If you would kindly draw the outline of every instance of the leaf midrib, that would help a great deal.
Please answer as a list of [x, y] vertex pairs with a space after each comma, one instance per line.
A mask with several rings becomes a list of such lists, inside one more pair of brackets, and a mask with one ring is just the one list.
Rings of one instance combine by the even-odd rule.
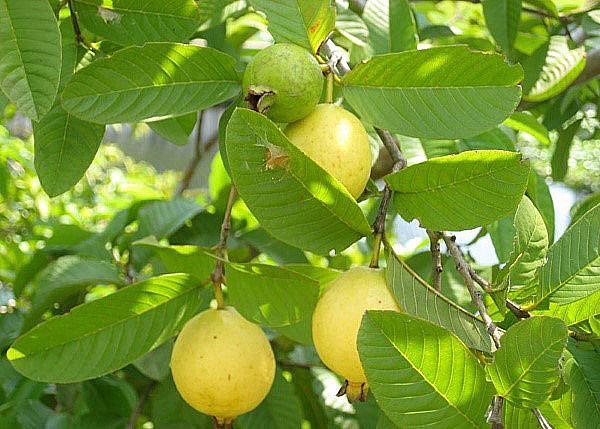
[[[164, 305], [171, 303], [175, 300], [202, 286], [198, 284], [188, 289], [184, 292], [170, 299], [168, 299], [156, 306], [148, 308], [148, 309], [134, 315], [120, 319], [113, 323], [104, 326], [99, 329], [91, 331], [85, 334], [72, 339], [71, 341], [67, 341], [57, 344], [55, 344], [50, 347], [37, 350], [20, 358], [13, 360], [16, 361], [24, 359], [29, 360], [36, 356], [47, 352], [56, 348], [65, 346], [76, 341], [80, 341], [88, 337], [97, 335], [99, 333], [128, 322], [132, 319], [140, 317], [149, 312], [157, 309]], [[64, 315], [58, 317], [66, 317], [69, 313]], [[10, 347], [14, 349], [14, 345]], [[151, 292], [155, 294], [157, 293]]]
[[174, 18], [180, 20], [197, 21], [193, 16], [183, 15], [175, 15], [167, 13], [155, 12], [139, 9], [129, 9], [121, 7], [106, 7], [102, 5], [85, 0], [76, 0], [76, 3], [80, 3], [88, 6], [97, 8], [101, 7], [105, 9], [117, 12], [122, 12], [130, 14], [146, 15], [155, 16], [159, 18], [162, 17]]
[[457, 413], [464, 417], [465, 420], [472, 424], [473, 428], [479, 428], [475, 421], [472, 420], [469, 416], [465, 414], [452, 403], [443, 393], [438, 390], [436, 386], [431, 383], [427, 377], [422, 373], [420, 369], [416, 368], [412, 361], [406, 357], [406, 356], [396, 345], [383, 329], [377, 328], [381, 333], [387, 339], [394, 349], [401, 355], [404, 360], [410, 364], [411, 368], [418, 373], [425, 382], [440, 396], [444, 399], [446, 403], [450, 405]]

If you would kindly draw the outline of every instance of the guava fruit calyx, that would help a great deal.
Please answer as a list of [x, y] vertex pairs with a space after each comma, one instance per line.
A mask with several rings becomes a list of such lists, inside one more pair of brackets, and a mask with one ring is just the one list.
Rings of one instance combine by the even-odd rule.
[[337, 393], [336, 396], [340, 397], [346, 395], [349, 402], [364, 402], [367, 400], [369, 388], [368, 384], [366, 382], [362, 383], [353, 382], [346, 380]]
[[276, 91], [268, 86], [254, 85], [250, 85], [247, 90], [247, 94], [245, 100], [251, 109], [265, 115], [275, 101], [276, 95]]

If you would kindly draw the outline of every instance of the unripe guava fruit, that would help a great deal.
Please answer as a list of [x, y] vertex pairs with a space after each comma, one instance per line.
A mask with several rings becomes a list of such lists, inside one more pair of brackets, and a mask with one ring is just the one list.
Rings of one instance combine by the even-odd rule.
[[171, 358], [171, 370], [177, 389], [185, 401], [195, 409], [205, 414], [214, 416], [219, 424], [228, 424], [236, 417], [257, 407], [269, 392], [275, 376], [275, 360], [269, 342], [261, 329], [245, 319], [231, 306], [221, 309], [209, 309], [199, 314], [187, 322], [175, 342]]
[[347, 382], [345, 392], [349, 400], [365, 400], [368, 388], [366, 384], [367, 380], [361, 364], [357, 347], [357, 337], [363, 315], [368, 310], [385, 310], [402, 311], [387, 287], [383, 270], [365, 267], [355, 267], [339, 275], [328, 287], [319, 300], [314, 312], [312, 322], [312, 332], [314, 344], [321, 359], [326, 366], [339, 375], [345, 378]]
[[354, 198], [358, 198], [364, 190], [370, 176], [372, 157], [368, 135], [364, 127], [358, 118], [343, 108], [332, 104], [319, 104], [308, 116], [287, 126], [285, 132], [290, 141], [345, 186], [348, 191]]
[[273, 45], [259, 52], [248, 65], [244, 73], [243, 84], [245, 98], [251, 108], [265, 115], [275, 122], [287, 123], [301, 119], [312, 111], [319, 102], [323, 87], [324, 77], [319, 64], [310, 52], [296, 45], [283, 43]]

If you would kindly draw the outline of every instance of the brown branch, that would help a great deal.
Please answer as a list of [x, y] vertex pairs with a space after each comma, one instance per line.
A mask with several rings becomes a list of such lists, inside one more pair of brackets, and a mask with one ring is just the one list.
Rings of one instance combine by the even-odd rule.
[[498, 349], [500, 346], [500, 331], [491, 318], [483, 301], [482, 295], [477, 288], [476, 283], [471, 276], [469, 266], [462, 253], [455, 241], [455, 237], [442, 233], [442, 237], [447, 247], [450, 254], [455, 261], [457, 270], [463, 278], [469, 292], [472, 300], [485, 324], [488, 332], [493, 340]]
[[195, 141], [194, 146], [194, 154], [190, 162], [187, 167], [177, 190], [177, 195], [182, 195], [184, 191], [188, 189], [190, 185], [196, 170], [202, 159], [202, 123], [204, 111], [200, 111], [198, 114], [197, 125], [197, 129]]
[[487, 414], [487, 422], [491, 424], [492, 429], [501, 429], [504, 427], [503, 422], [503, 411], [504, 399], [500, 396], [493, 396], [492, 404]]
[[439, 292], [441, 291], [441, 275], [443, 271], [441, 253], [439, 240], [441, 239], [441, 233], [436, 231], [426, 230], [430, 240], [430, 249], [432, 261], [432, 284], [433, 288]]
[[215, 297], [219, 308], [224, 308], [224, 299], [222, 291], [222, 285], [225, 281], [224, 270], [224, 263], [227, 257], [226, 250], [227, 242], [231, 228], [231, 213], [237, 194], [235, 187], [232, 184], [230, 191], [220, 233], [220, 241], [214, 249], [217, 259], [214, 270], [211, 275], [211, 279], [215, 290]]
[[82, 45], [88, 49], [93, 51], [97, 51], [93, 46], [86, 41], [82, 34], [78, 19], [76, 10], [74, 4], [74, 0], [67, 0], [67, 4], [69, 9], [70, 15], [71, 20], [76, 40], [78, 44]]
[[136, 426], [136, 422], [138, 418], [142, 412], [145, 404], [152, 391], [156, 387], [157, 383], [155, 380], [152, 380], [144, 390], [141, 395], [136, 405], [131, 414], [127, 425], [127, 429], [134, 429]]

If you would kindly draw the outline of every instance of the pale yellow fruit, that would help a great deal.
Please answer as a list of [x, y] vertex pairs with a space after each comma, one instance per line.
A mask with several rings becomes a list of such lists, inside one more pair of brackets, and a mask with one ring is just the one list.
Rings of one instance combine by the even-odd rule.
[[287, 126], [285, 132], [290, 141], [346, 187], [350, 194], [358, 198], [364, 190], [370, 176], [372, 157], [368, 135], [364, 127], [358, 118], [351, 113], [340, 107], [332, 104], [320, 104], [312, 112], [302, 119]]
[[[387, 287], [383, 270], [364, 267], [355, 267], [341, 274], [331, 283], [318, 302], [312, 320], [312, 331], [315, 347], [323, 363], [334, 372], [348, 380], [348, 389], [358, 388], [367, 381], [361, 364], [357, 347], [357, 336], [363, 315], [368, 310], [385, 310], [402, 311]], [[348, 398], [352, 399], [348, 390]]]
[[176, 340], [171, 357], [171, 370], [177, 389], [186, 402], [198, 411], [215, 417], [219, 423], [228, 423], [236, 417], [257, 407], [269, 392], [275, 376], [275, 362], [273, 353], [268, 340], [260, 328], [246, 320], [233, 308], [227, 307], [223, 309], [209, 309], [199, 314], [187, 322]]

